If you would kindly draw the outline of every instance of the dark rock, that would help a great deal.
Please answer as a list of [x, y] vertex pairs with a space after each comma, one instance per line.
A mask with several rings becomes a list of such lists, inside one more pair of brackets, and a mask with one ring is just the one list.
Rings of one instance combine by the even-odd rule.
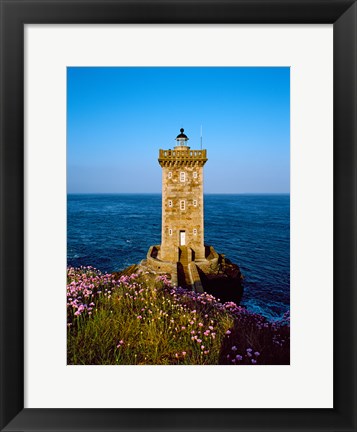
[[238, 265], [234, 264], [229, 260], [224, 257], [224, 255], [220, 255], [217, 267], [208, 272], [198, 268], [199, 275], [203, 286], [203, 290], [224, 302], [232, 301], [239, 305], [242, 298], [243, 292], [243, 277], [239, 268]]

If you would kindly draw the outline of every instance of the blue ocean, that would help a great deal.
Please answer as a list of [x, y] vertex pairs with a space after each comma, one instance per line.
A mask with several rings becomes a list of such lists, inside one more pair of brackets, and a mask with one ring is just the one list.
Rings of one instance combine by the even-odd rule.
[[[271, 319], [279, 319], [290, 307], [290, 195], [212, 195], [204, 196], [205, 243], [213, 246], [217, 252], [225, 254], [227, 258], [239, 266], [244, 276], [244, 292], [241, 304], [251, 311], [257, 312]], [[69, 266], [91, 265], [105, 272], [118, 271], [145, 258], [150, 245], [161, 244], [161, 194], [69, 194], [67, 209], [67, 260]]]

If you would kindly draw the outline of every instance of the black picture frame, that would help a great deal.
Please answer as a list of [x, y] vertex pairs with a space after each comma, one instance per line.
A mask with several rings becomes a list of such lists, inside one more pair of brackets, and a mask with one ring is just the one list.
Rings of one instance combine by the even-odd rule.
[[[60, 1], [40, 0], [0, 0], [1, 26], [1, 132], [0, 177], [1, 181], [0, 244], [1, 311], [0, 428], [4, 431], [75, 431], [79, 430], [124, 431], [223, 431], [227, 430], [248, 431], [302, 430], [317, 431], [356, 431], [356, 315], [356, 135], [356, 89], [357, 49], [356, 2], [352, 0], [198, 0], [191, 1], [126, 0], [64, 0]], [[302, 23], [333, 24], [334, 74], [334, 183], [333, 187], [334, 201], [334, 317], [334, 409], [58, 409], [24, 409], [24, 25], [28, 23], [222, 23]]]

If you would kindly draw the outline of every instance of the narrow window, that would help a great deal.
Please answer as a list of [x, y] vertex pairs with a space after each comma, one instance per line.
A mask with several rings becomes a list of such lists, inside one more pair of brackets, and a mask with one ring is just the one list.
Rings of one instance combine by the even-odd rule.
[[185, 202], [186, 201], [182, 200], [180, 202], [180, 210], [185, 210]]
[[173, 204], [172, 200], [169, 200], [168, 202], [168, 206], [171, 207], [173, 206]]
[[193, 206], [197, 207], [197, 200], [193, 200]]
[[169, 235], [172, 236], [172, 229], [169, 229]]
[[197, 178], [197, 173], [195, 170], [193, 173], [193, 178]]
[[196, 235], [197, 235], [197, 229], [193, 229], [193, 234]]
[[172, 172], [168, 172], [168, 178], [171, 179], [172, 177]]
[[180, 182], [185, 182], [185, 172], [180, 172]]

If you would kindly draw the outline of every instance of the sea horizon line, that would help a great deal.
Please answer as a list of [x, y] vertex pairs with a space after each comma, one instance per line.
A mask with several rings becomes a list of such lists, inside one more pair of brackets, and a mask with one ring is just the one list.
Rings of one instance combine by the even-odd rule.
[[[162, 192], [67, 192], [67, 195], [162, 195]], [[290, 192], [208, 192], [203, 195], [290, 195]]]

